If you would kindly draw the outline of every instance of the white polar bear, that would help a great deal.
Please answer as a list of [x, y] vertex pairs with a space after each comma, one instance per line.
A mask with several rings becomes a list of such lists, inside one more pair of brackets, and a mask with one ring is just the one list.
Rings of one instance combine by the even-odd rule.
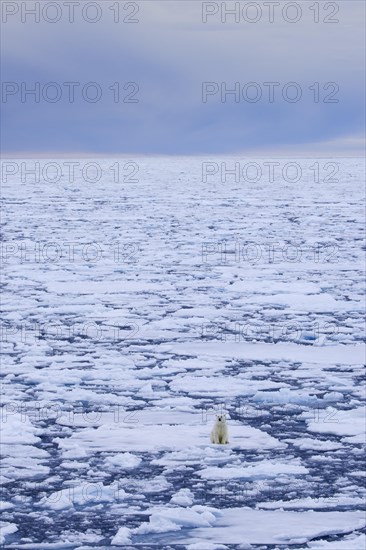
[[216, 416], [216, 420], [210, 436], [211, 443], [216, 444], [229, 444], [228, 437], [228, 430], [226, 420], [226, 414], [221, 414]]

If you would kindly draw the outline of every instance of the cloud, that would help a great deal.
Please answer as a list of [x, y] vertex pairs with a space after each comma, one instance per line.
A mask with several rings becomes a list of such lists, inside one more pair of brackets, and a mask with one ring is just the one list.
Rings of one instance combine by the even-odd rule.
[[[256, 149], [308, 148], [320, 143], [347, 142], [347, 136], [360, 135], [363, 130], [364, 79], [363, 74], [364, 53], [363, 4], [355, 1], [347, 2], [347, 10], [340, 2], [339, 24], [314, 23], [308, 4], [302, 4], [303, 18], [297, 23], [288, 23], [281, 16], [271, 23], [263, 10], [261, 20], [254, 24], [241, 20], [238, 24], [230, 16], [224, 24], [217, 15], [202, 24], [202, 2], [153, 1], [139, 3], [138, 24], [113, 23], [112, 1], [99, 2], [103, 9], [101, 20], [94, 24], [83, 21], [77, 11], [74, 24], [63, 18], [53, 25], [45, 21], [21, 23], [20, 15], [9, 17], [3, 32], [3, 80], [32, 87], [37, 81], [42, 88], [49, 82], [56, 82], [62, 89], [62, 98], [54, 103], [41, 99], [36, 104], [29, 95], [23, 103], [20, 92], [3, 101], [3, 148], [7, 151], [81, 151], [93, 153], [158, 153], [176, 154], [225, 153]], [[119, 83], [121, 100], [132, 90], [122, 88], [128, 82], [138, 83], [138, 103], [115, 102], [113, 84]], [[102, 91], [101, 100], [92, 104], [80, 94], [87, 82], [96, 82]], [[202, 102], [202, 82], [215, 82], [219, 90]], [[79, 82], [74, 103], [68, 102], [66, 82]], [[298, 102], [286, 101], [286, 94], [296, 93], [296, 88], [288, 84], [295, 81], [302, 94]], [[246, 94], [255, 93], [254, 81], [263, 97], [252, 103]], [[274, 100], [270, 103], [268, 82], [279, 82], [273, 89]], [[239, 86], [239, 97], [224, 92]], [[338, 99], [338, 103], [326, 102], [327, 98]]]

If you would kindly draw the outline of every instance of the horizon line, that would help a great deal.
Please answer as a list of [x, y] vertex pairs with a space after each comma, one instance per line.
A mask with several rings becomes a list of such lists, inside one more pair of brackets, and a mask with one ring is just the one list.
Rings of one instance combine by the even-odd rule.
[[150, 158], [173, 157], [179, 158], [218, 157], [234, 157], [257, 158], [271, 157], [274, 158], [291, 158], [295, 157], [306, 158], [351, 158], [366, 159], [366, 151], [306, 151], [306, 149], [297, 151], [290, 150], [286, 151], [274, 150], [252, 151], [234, 152], [210, 153], [206, 152], [192, 153], [152, 153], [130, 152], [111, 152], [107, 153], [93, 152], [41, 151], [43, 152], [29, 151], [0, 152], [0, 160], [29, 158], [32, 159], [50, 159], [55, 158], [59, 159], [66, 158], [84, 158], [88, 159], [99, 158], [129, 158], [133, 157], [144, 158]]

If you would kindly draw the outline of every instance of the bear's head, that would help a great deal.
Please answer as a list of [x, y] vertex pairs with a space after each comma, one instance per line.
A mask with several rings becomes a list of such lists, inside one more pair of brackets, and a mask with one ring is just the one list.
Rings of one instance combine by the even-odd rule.
[[217, 421], [221, 423], [227, 422], [226, 421], [226, 414], [219, 414], [221, 415], [217, 415]]

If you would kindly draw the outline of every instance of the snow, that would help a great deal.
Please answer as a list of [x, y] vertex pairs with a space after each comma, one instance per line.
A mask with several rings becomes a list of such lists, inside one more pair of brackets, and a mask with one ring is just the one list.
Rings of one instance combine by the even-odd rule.
[[131, 543], [130, 534], [130, 529], [126, 527], [120, 527], [118, 531], [114, 537], [112, 538], [111, 543], [113, 545], [122, 545], [129, 544]]
[[2, 444], [7, 446], [20, 444], [25, 445], [35, 443], [40, 441], [40, 438], [36, 435], [38, 430], [36, 428], [25, 414], [20, 414], [13, 408], [7, 405], [3, 407], [2, 414], [2, 420], [1, 424], [2, 430]]
[[[292, 403], [297, 404], [314, 405], [321, 404], [321, 401], [315, 396], [303, 390], [291, 390], [287, 388], [282, 387], [277, 391], [258, 391], [253, 397], [253, 401], [258, 402], [280, 403], [284, 404], [288, 404]], [[341, 394], [341, 398], [343, 397]]]
[[333, 508], [349, 506], [362, 506], [364, 502], [364, 499], [357, 497], [345, 497], [342, 495], [337, 494], [325, 499], [313, 498], [309, 497], [286, 501], [277, 500], [276, 502], [260, 502], [256, 505], [258, 509], [282, 509], [280, 510], [288, 509], [292, 510], [301, 509], [308, 510], [323, 509], [326, 500], [327, 508]]
[[326, 541], [318, 541], [309, 543], [309, 548], [312, 550], [360, 550], [366, 546], [366, 535], [363, 534], [356, 537], [349, 538], [348, 537], [341, 541], [330, 542]]
[[[107, 451], [148, 452], [168, 451], [176, 449], [185, 449], [189, 446], [209, 446], [207, 424], [202, 423], [190, 425], [185, 424], [151, 425], [143, 425], [141, 422], [135, 425], [122, 424], [104, 424], [97, 428], [86, 427], [82, 432], [74, 432], [69, 439], [54, 438], [61, 450], [69, 451], [75, 448], [85, 450], [89, 454], [98, 451]], [[263, 431], [247, 426], [233, 424], [230, 429], [230, 438], [229, 448], [234, 447], [238, 449], [259, 449], [283, 447], [280, 442]]]
[[0, 524], [0, 544], [4, 545], [8, 534], [9, 535], [15, 533], [18, 529], [16, 525], [8, 522], [1, 521]]
[[170, 501], [173, 505], [174, 504], [181, 506], [190, 506], [192, 505], [194, 500], [194, 496], [192, 492], [188, 489], [183, 488], [173, 495]]
[[14, 508], [14, 504], [8, 502], [0, 501], [0, 510], [4, 510], [12, 508]]
[[[226, 550], [229, 548], [225, 545], [213, 543], [210, 543], [206, 541], [202, 543], [195, 543], [187, 545], [187, 550]], [[241, 546], [241, 550], [245, 550], [244, 546]], [[248, 545], [246, 548], [248, 549], [249, 547]]]
[[308, 473], [308, 470], [303, 466], [299, 464], [294, 464], [288, 463], [284, 464], [274, 463], [265, 460], [257, 465], [245, 465], [245, 463], [240, 467], [227, 467], [229, 468], [212, 467], [201, 470], [200, 475], [202, 478], [209, 479], [220, 479], [243, 478], [255, 479], [276, 477], [281, 474], [292, 475]]
[[194, 506], [190, 508], [169, 508], [149, 510], [149, 523], [145, 522], [132, 531], [133, 540], [141, 540], [141, 536], [151, 534], [167, 534], [189, 528], [189, 540], [183, 535], [183, 543], [201, 544], [205, 541], [212, 541], [216, 543], [241, 544], [304, 544], [309, 539], [326, 535], [347, 533], [349, 525], [354, 529], [359, 529], [365, 526], [364, 514], [357, 512], [327, 512], [323, 513], [311, 511], [302, 514], [298, 512], [270, 511], [260, 511], [243, 508], [230, 508], [222, 510], [201, 506]]
[[208, 528], [200, 528], [191, 533], [190, 540], [194, 542], [200, 542], [206, 539], [220, 543], [229, 544], [239, 544], [243, 543], [256, 544], [303, 544], [312, 538], [333, 534], [347, 533], [352, 529], [359, 529], [365, 526], [365, 518], [362, 512], [319, 512], [309, 511], [305, 513], [275, 511], [257, 511], [240, 508], [224, 509], [215, 523]]
[[223, 342], [200, 342], [191, 344], [179, 343], [169, 346], [163, 344], [159, 347], [163, 350], [173, 352], [178, 355], [190, 355], [194, 354], [198, 356], [233, 357], [240, 359], [259, 360], [272, 360], [312, 362], [315, 364], [330, 364], [334, 363], [338, 365], [358, 365], [363, 363], [365, 355], [365, 345], [356, 345], [352, 346], [352, 354], [346, 345], [338, 345], [323, 347], [312, 347], [305, 345], [282, 343], [277, 344], [245, 343]]
[[104, 462], [106, 468], [129, 469], [133, 469], [137, 467], [140, 463], [141, 459], [137, 457], [130, 453], [122, 453], [112, 456], [106, 458]]
[[[8, 548], [88, 548], [131, 545], [185, 546], [191, 550], [221, 550], [240, 543], [242, 549], [267, 545], [286, 550], [296, 545], [303, 550], [355, 550], [364, 546], [364, 469], [365, 415], [364, 366], [363, 163], [361, 159], [339, 159], [338, 182], [291, 184], [280, 179], [272, 184], [215, 180], [202, 184], [202, 158], [157, 158], [139, 158], [139, 183], [117, 184], [106, 176], [115, 159], [100, 160], [105, 176], [91, 186], [80, 180], [71, 183], [21, 182], [18, 173], [3, 183], [4, 215], [1, 433], [2, 468], [1, 535]], [[209, 436], [216, 414], [226, 412], [230, 444], [211, 445]], [[58, 245], [63, 254], [55, 261], [38, 252], [46, 244]], [[249, 243], [260, 248], [258, 258], [239, 254]], [[283, 252], [288, 247], [302, 251], [296, 262]], [[316, 159], [301, 159], [303, 174], [308, 173]], [[92, 260], [93, 246], [101, 250], [100, 258]]]
[[75, 507], [75, 506], [82, 506], [86, 504], [90, 506], [99, 503], [112, 502], [117, 501], [125, 495], [124, 491], [120, 489], [115, 485], [105, 485], [99, 482], [79, 484], [70, 479], [68, 487], [59, 491], [46, 496], [38, 503], [42, 507], [51, 508], [55, 510], [61, 510]]
[[310, 420], [308, 422], [308, 430], [312, 432], [323, 433], [332, 433], [341, 436], [354, 436], [352, 437], [345, 437], [345, 441], [352, 441], [361, 443], [361, 444], [366, 442], [365, 435], [366, 407], [361, 407], [349, 410], [342, 410], [336, 418], [334, 415], [334, 410], [327, 408], [323, 414], [321, 419], [316, 421]]
[[4, 405], [2, 410], [1, 425], [1, 446], [3, 483], [9, 483], [11, 479], [25, 479], [48, 473], [50, 469], [45, 463], [49, 457], [48, 452], [33, 445], [40, 442], [40, 438], [37, 434], [41, 432], [36, 428], [25, 414], [17, 412], [14, 406]]
[[217, 517], [204, 507], [180, 508], [167, 508], [167, 507], [162, 510], [152, 510], [149, 519], [149, 523], [144, 523], [133, 532], [138, 535], [152, 533], [161, 533], [179, 530], [184, 527], [188, 528], [205, 527], [210, 527]]

